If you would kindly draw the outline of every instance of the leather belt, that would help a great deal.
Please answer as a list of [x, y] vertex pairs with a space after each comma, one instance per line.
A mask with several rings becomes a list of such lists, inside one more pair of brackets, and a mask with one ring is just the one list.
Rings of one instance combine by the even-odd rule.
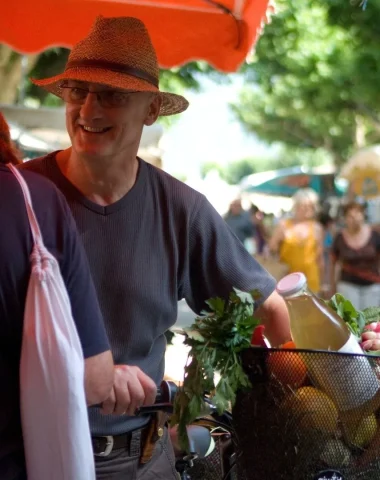
[[124, 434], [92, 437], [92, 443], [94, 455], [98, 457], [106, 457], [110, 455], [112, 451], [123, 449], [128, 450], [130, 457], [140, 457], [144, 440], [149, 429], [149, 423], [147, 426]]

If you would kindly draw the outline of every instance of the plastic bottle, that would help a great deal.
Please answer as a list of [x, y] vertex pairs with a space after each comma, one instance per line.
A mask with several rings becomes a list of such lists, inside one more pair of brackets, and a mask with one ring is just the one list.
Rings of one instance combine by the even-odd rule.
[[[293, 339], [297, 348], [309, 350], [332, 351], [350, 354], [363, 355], [363, 352], [357, 340], [345, 323], [337, 314], [320, 299], [309, 290], [305, 275], [301, 273], [291, 273], [278, 282], [277, 291], [285, 300], [290, 315], [291, 331]], [[303, 356], [313, 382], [328, 394], [339, 410], [347, 413], [365, 406], [366, 414], [371, 413], [379, 405], [372, 401], [380, 395], [380, 383], [368, 358], [364, 356], [354, 356], [349, 359], [345, 356], [333, 355], [312, 355], [305, 353]]]

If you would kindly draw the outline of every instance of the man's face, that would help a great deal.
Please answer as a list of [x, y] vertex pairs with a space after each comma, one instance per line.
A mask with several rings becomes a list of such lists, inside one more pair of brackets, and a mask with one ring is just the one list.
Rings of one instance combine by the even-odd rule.
[[99, 84], [74, 81], [68, 81], [64, 90], [66, 105], [66, 122], [67, 130], [71, 139], [73, 149], [77, 154], [96, 157], [113, 157], [125, 153], [130, 153], [131, 149], [137, 149], [144, 125], [152, 125], [156, 120], [159, 112], [161, 101], [160, 97], [156, 94], [148, 92], [131, 92], [109, 88]]

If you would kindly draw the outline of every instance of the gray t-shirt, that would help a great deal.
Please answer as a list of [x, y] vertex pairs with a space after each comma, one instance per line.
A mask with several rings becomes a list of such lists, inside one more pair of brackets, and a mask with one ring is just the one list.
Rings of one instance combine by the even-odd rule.
[[[241, 243], [204, 196], [164, 172], [141, 160], [135, 185], [122, 199], [108, 206], [101, 206], [84, 197], [61, 172], [53, 154], [27, 162], [23, 167], [44, 175], [51, 179], [65, 195], [74, 216], [86, 250], [111, 346], [116, 364], [137, 365], [159, 385], [163, 377], [166, 342], [164, 334], [176, 321], [178, 300], [185, 298], [190, 307], [198, 313], [206, 307], [205, 300], [215, 296], [227, 297], [233, 287], [246, 291], [254, 289], [260, 290], [265, 300], [275, 289], [275, 281], [247, 252]], [[90, 408], [90, 421], [93, 435], [107, 435], [123, 433], [143, 424], [147, 420], [122, 416], [103, 416], [97, 408]]]

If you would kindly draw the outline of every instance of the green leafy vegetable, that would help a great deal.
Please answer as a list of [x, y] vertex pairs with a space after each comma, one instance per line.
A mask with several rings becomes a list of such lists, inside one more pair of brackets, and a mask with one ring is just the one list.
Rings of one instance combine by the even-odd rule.
[[361, 311], [356, 310], [352, 303], [341, 294], [337, 293], [327, 303], [345, 322], [355, 336], [360, 340], [362, 334], [366, 325], [371, 323], [380, 321], [380, 307], [369, 307]]
[[[208, 392], [210, 397], [220, 413], [225, 409], [229, 409], [234, 404], [237, 390], [246, 388], [250, 386], [250, 382], [242, 367], [239, 352], [249, 347], [253, 330], [261, 322], [253, 317], [255, 301], [261, 297], [258, 291], [247, 293], [234, 290], [227, 301], [220, 298], [212, 298], [207, 303], [211, 312], [202, 312], [203, 317], [197, 317], [194, 323], [187, 332], [185, 344], [191, 347], [189, 354], [190, 362], [185, 368], [184, 383], [175, 399], [174, 406], [174, 412], [171, 418], [171, 426], [178, 425], [179, 439], [183, 448], [188, 448], [188, 443], [186, 426], [209, 410], [203, 398], [204, 392]], [[215, 385], [215, 372], [220, 374], [220, 381]]]
[[364, 309], [362, 313], [363, 313], [365, 319], [365, 323], [368, 324], [374, 322], [379, 322], [380, 320], [380, 307], [369, 307], [365, 309]]
[[333, 310], [337, 312], [340, 317], [344, 320], [351, 331], [359, 340], [366, 324], [365, 318], [362, 312], [357, 311], [353, 304], [342, 295], [337, 292], [327, 303]]

